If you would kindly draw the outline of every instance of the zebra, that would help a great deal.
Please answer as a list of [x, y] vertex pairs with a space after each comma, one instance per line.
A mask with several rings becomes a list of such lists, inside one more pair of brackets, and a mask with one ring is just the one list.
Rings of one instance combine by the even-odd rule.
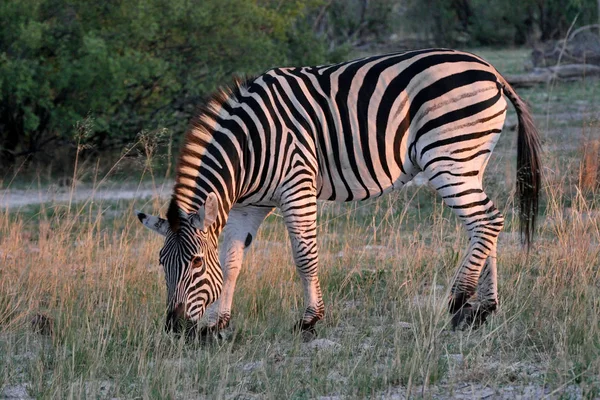
[[[498, 307], [496, 245], [505, 220], [483, 189], [483, 174], [503, 126], [507, 110], [506, 96], [516, 109], [518, 119], [516, 195], [518, 199], [521, 237], [528, 249], [534, 234], [540, 187], [540, 139], [527, 105], [493, 66], [476, 55], [451, 49], [429, 49], [367, 57], [337, 64], [311, 67], [273, 68], [254, 78], [239, 80], [215, 93], [197, 112], [185, 134], [178, 161], [175, 183], [165, 219], [137, 212], [141, 224], [166, 237], [158, 258], [165, 271], [167, 287], [167, 329], [177, 332], [190, 325], [204, 333], [226, 328], [230, 321], [233, 296], [244, 253], [251, 244], [263, 220], [278, 207], [289, 233], [295, 265], [303, 286], [305, 306], [302, 318], [295, 324], [295, 329], [315, 333], [315, 324], [324, 317], [324, 306], [318, 274], [317, 223], [317, 200], [354, 201], [378, 197], [402, 187], [421, 171], [466, 228], [469, 238], [469, 245], [452, 282], [448, 305], [452, 326], [478, 326]], [[223, 239], [217, 254], [218, 237]], [[198, 323], [206, 313], [206, 323]]]

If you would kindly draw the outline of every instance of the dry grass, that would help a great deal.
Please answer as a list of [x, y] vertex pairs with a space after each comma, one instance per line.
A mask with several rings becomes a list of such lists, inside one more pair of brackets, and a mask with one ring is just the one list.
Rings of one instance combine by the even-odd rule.
[[[364, 397], [409, 391], [418, 396], [425, 389], [425, 396], [454, 392], [468, 383], [492, 390], [528, 384], [551, 390], [577, 386], [583, 395], [598, 396], [600, 368], [600, 280], [599, 271], [600, 215], [593, 200], [580, 197], [566, 210], [558, 192], [550, 196], [546, 219], [537, 245], [527, 260], [514, 233], [508, 232], [501, 236], [499, 257], [501, 310], [484, 328], [475, 332], [449, 333], [445, 305], [447, 286], [466, 241], [461, 226], [426, 187], [366, 204], [341, 205], [329, 204], [322, 206], [320, 238], [323, 283], [328, 316], [319, 329], [321, 338], [335, 342], [331, 348], [314, 349], [289, 331], [302, 306], [301, 289], [292, 264], [284, 226], [276, 215], [267, 221], [247, 258], [235, 301], [234, 325], [228, 339], [209, 343], [187, 344], [163, 333], [164, 282], [156, 259], [161, 240], [143, 229], [129, 210], [121, 218], [107, 222], [93, 210], [86, 216], [65, 215], [37, 222], [37, 228], [25, 219], [4, 214], [1, 220], [0, 333], [0, 386], [27, 382], [29, 395], [45, 398], [94, 397], [193, 398], [200, 395], [223, 397], [313, 398], [322, 395], [346, 395]], [[53, 326], [48, 337], [32, 327], [32, 321], [43, 314]]]
[[585, 191], [592, 191], [598, 189], [600, 186], [600, 139], [589, 139], [584, 140], [580, 170], [579, 186]]
[[410, 188], [375, 201], [351, 204], [321, 204], [320, 226], [321, 275], [327, 311], [317, 342], [305, 343], [290, 331], [302, 308], [301, 286], [296, 276], [283, 223], [277, 215], [268, 218], [246, 258], [234, 302], [233, 325], [226, 338], [203, 343], [186, 343], [163, 332], [165, 295], [164, 278], [156, 259], [162, 240], [142, 227], [132, 213], [134, 207], [149, 210], [160, 201], [139, 204], [129, 201], [74, 204], [70, 210], [61, 204], [44, 205], [42, 209], [0, 212], [0, 390], [24, 388], [29, 396], [41, 398], [317, 398], [321, 396], [400, 398], [482, 398], [539, 398], [543, 396], [570, 398], [600, 398], [600, 197], [597, 192], [578, 190], [580, 151], [561, 151], [565, 133], [545, 129], [546, 186], [543, 215], [537, 241], [528, 258], [519, 243], [510, 194], [514, 175], [514, 132], [506, 131], [488, 170], [490, 193], [509, 221], [499, 241], [500, 311], [478, 331], [450, 332], [445, 307], [448, 285], [467, 240], [462, 227], [428, 187]]

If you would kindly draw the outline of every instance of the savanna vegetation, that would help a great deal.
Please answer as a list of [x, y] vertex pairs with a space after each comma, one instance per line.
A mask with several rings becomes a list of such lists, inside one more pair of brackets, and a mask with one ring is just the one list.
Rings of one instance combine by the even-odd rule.
[[[157, 257], [162, 240], [138, 224], [133, 209], [165, 214], [178, 138], [197, 102], [233, 74], [253, 74], [274, 65], [333, 62], [369, 51], [375, 44], [392, 50], [406, 41], [467, 47], [489, 60], [504, 74], [521, 73], [529, 58], [528, 42], [565, 35], [571, 24], [593, 23], [597, 17], [595, 0], [499, 1], [219, 1], [118, 1], [107, 3], [78, 0], [12, 0], [0, 3], [0, 142], [4, 167], [0, 195], [0, 396], [51, 398], [227, 398], [231, 399], [456, 398], [600, 399], [600, 160], [600, 81], [591, 78], [518, 90], [531, 106], [543, 138], [544, 192], [537, 239], [529, 254], [520, 245], [514, 204], [516, 119], [513, 109], [486, 172], [486, 189], [508, 220], [498, 246], [500, 309], [481, 329], [451, 332], [446, 307], [450, 281], [467, 243], [464, 229], [429, 186], [414, 185], [377, 200], [361, 203], [320, 205], [319, 240], [326, 318], [318, 327], [319, 338], [307, 343], [290, 330], [302, 310], [302, 288], [295, 272], [284, 226], [277, 212], [267, 219], [246, 257], [234, 301], [232, 326], [217, 337], [191, 343], [164, 332], [165, 282]], [[431, 13], [423, 13], [419, 5], [426, 3]], [[71, 177], [64, 181], [55, 179], [57, 174]]]

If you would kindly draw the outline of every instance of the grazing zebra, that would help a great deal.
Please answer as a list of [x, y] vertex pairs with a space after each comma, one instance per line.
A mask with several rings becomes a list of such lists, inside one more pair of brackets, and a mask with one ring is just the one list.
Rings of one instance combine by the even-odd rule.
[[[184, 322], [195, 327], [207, 308], [208, 325], [203, 332], [228, 326], [235, 287], [245, 249], [249, 247], [262, 221], [278, 206], [287, 227], [292, 247], [293, 257], [304, 288], [305, 312], [295, 328], [314, 333], [314, 324], [323, 318], [324, 308], [318, 274], [317, 227], [317, 200], [350, 201], [377, 197], [406, 184], [421, 170], [468, 230], [470, 243], [453, 281], [449, 306], [453, 325], [479, 324], [498, 306], [496, 244], [504, 219], [482, 188], [483, 173], [502, 128], [507, 110], [506, 95], [516, 109], [519, 123], [517, 147], [517, 195], [519, 199], [522, 236], [528, 246], [533, 236], [540, 184], [539, 138], [527, 107], [496, 69], [476, 55], [448, 49], [432, 49], [377, 56], [326, 66], [272, 69], [257, 77], [238, 83], [215, 94], [197, 114], [186, 134], [179, 159], [176, 180], [166, 220], [138, 212], [138, 218], [147, 227], [167, 237], [159, 259], [165, 270], [168, 293], [167, 329], [180, 330]], [[224, 237], [219, 255], [216, 248], [221, 232]], [[468, 301], [477, 291], [478, 303]]]

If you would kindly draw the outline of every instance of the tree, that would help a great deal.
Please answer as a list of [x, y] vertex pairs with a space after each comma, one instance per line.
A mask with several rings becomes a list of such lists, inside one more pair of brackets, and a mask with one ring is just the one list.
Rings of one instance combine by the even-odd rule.
[[415, 31], [433, 39], [436, 44], [449, 46], [464, 45], [507, 45], [522, 44], [532, 41], [545, 41], [564, 37], [573, 20], [578, 16], [577, 22], [579, 26], [594, 23], [598, 18], [600, 10], [596, 0], [407, 0], [407, 16]]
[[22, 155], [51, 156], [51, 145], [69, 143], [74, 124], [91, 115], [90, 139], [99, 149], [121, 147], [143, 129], [166, 127], [182, 132], [201, 99], [236, 74], [257, 74], [270, 67], [289, 64], [322, 63], [329, 57], [323, 42], [301, 24], [306, 14], [320, 3], [313, 0], [264, 1], [248, 0], [117, 0], [106, 2], [91, 0], [7, 0], [0, 3], [0, 166], [10, 166]]

